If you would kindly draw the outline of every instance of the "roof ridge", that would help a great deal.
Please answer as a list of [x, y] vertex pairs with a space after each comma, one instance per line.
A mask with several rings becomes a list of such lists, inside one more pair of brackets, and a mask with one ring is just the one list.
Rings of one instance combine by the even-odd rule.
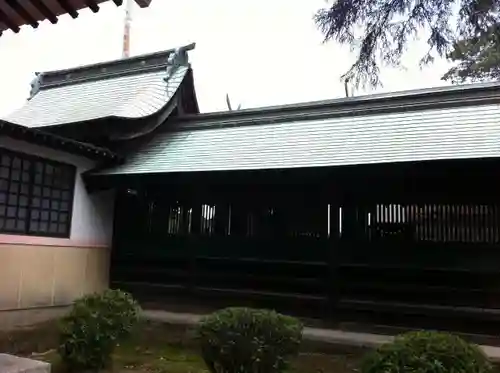
[[197, 114], [190, 114], [179, 117], [176, 121], [183, 122], [200, 121], [213, 119], [219, 120], [222, 118], [239, 118], [247, 116], [251, 117], [255, 115], [289, 112], [300, 110], [311, 111], [309, 110], [330, 109], [340, 107], [349, 107], [362, 104], [371, 105], [381, 102], [408, 101], [417, 99], [420, 100], [428, 98], [439, 98], [449, 96], [453, 96], [464, 101], [478, 94], [483, 94], [500, 98], [500, 82], [493, 81], [489, 82], [472, 83], [405, 90], [401, 90], [389, 92], [366, 94], [355, 96], [299, 102], [295, 103], [253, 107], [230, 111], [216, 111]]
[[240, 110], [215, 112], [181, 116], [175, 119], [171, 125], [164, 130], [169, 131], [177, 131], [212, 128], [271, 124], [292, 121], [319, 120], [327, 118], [349, 116], [369, 115], [377, 113], [382, 113], [449, 108], [459, 106], [473, 106], [492, 103], [500, 104], [500, 82], [489, 82], [425, 89], [401, 91], [390, 93], [376, 94], [326, 100], [274, 106], [251, 108]]
[[42, 72], [36, 72], [35, 77], [31, 83], [30, 99], [41, 90], [45, 88], [51, 88], [69, 84], [80, 83], [84, 81], [105, 79], [125, 75], [147, 72], [169, 66], [169, 57], [174, 53], [178, 52], [185, 56], [183, 63], [188, 63], [186, 52], [195, 49], [195, 43], [194, 43], [175, 48], [126, 58], [107, 61], [64, 69]]

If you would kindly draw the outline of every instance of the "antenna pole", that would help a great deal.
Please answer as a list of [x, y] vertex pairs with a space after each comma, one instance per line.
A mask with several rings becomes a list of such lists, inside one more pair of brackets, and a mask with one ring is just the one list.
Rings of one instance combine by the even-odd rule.
[[130, 55], [130, 35], [132, 19], [132, 0], [126, 0], [126, 9], [124, 27], [123, 41], [122, 52], [122, 58], [128, 58]]

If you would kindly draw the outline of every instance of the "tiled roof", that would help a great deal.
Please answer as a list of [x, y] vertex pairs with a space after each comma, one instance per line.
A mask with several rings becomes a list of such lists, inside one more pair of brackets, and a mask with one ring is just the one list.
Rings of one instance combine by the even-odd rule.
[[165, 107], [181, 85], [190, 67], [187, 58], [187, 51], [195, 46], [190, 45], [183, 48], [104, 63], [65, 70], [43, 73], [38, 75], [38, 80], [33, 82], [32, 96], [25, 105], [4, 119], [8, 121], [30, 127], [45, 127], [105, 118], [142, 118], [155, 114]]
[[[410, 96], [388, 97], [371, 100], [364, 98], [322, 103], [289, 113], [290, 107], [254, 110], [215, 115], [201, 115], [189, 121], [179, 121], [176, 129], [159, 134], [141, 148], [128, 156], [124, 164], [100, 173], [111, 174], [179, 173], [185, 172], [281, 169], [438, 160], [500, 157], [500, 97], [497, 86], [482, 88], [464, 93], [456, 90], [453, 97], [434, 95], [418, 98]], [[419, 102], [425, 99], [426, 105], [418, 108]], [[403, 97], [407, 97], [403, 103], [397, 101]]]

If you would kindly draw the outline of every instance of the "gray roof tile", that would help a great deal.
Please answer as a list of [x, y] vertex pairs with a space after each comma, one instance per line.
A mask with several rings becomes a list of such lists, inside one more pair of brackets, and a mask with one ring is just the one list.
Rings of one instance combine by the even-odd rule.
[[348, 114], [327, 119], [307, 120], [295, 120], [273, 123], [220, 127], [196, 128], [196, 123], [187, 125], [174, 132], [166, 132], [158, 135], [136, 152], [128, 156], [124, 164], [100, 173], [107, 174], [127, 174], [238, 170], [277, 169], [383, 163], [434, 160], [500, 157], [500, 104], [482, 104], [473, 106], [440, 108], [412, 111], [400, 110], [396, 112], [353, 116]]
[[34, 128], [73, 123], [111, 117], [124, 118], [139, 118], [148, 116], [156, 113], [165, 107], [180, 86], [189, 69], [187, 57], [172, 69], [171, 76], [167, 79], [167, 58], [175, 51], [171, 50], [165, 52], [107, 63], [82, 67], [68, 70], [41, 74], [41, 86], [38, 92], [22, 107], [5, 118], [6, 121]]

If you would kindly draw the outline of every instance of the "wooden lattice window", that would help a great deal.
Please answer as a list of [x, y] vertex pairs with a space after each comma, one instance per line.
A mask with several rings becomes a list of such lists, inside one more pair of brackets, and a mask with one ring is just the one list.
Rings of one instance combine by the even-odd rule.
[[71, 218], [76, 171], [74, 166], [69, 165], [0, 148], [0, 233], [11, 233], [27, 235], [62, 237], [69, 237], [71, 222]]

